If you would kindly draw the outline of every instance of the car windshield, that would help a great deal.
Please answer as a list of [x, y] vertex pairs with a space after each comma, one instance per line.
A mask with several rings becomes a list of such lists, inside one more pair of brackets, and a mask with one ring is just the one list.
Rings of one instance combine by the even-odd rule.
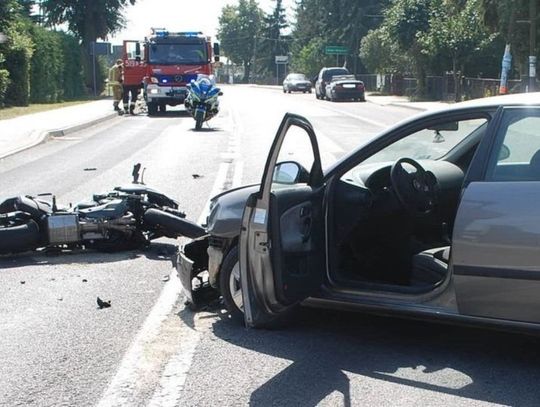
[[332, 70], [328, 70], [323, 73], [323, 79], [326, 80], [330, 80], [333, 76], [344, 75], [348, 75], [349, 73], [350, 72], [346, 69], [330, 69]]
[[438, 129], [434, 128], [423, 129], [413, 133], [391, 144], [369, 158], [363, 163], [388, 162], [392, 162], [403, 157], [408, 157], [417, 160], [422, 160], [429, 159], [433, 160], [438, 159], [444, 156], [460, 143], [476, 132], [475, 131], [486, 124], [486, 119], [477, 119], [465, 120], [451, 123], [451, 126], [442, 126]]
[[290, 74], [288, 77], [289, 80], [307, 80], [306, 76], [303, 74]]
[[166, 65], [183, 64], [196, 64], [207, 63], [208, 59], [205, 44], [166, 43], [168, 44], [162, 44], [151, 44], [149, 48], [149, 63]]

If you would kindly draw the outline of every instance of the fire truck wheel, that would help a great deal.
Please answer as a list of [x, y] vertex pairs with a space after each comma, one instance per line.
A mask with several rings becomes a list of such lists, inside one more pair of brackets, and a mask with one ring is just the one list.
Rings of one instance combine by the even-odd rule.
[[157, 104], [153, 102], [150, 102], [147, 104], [148, 114], [150, 116], [156, 115], [158, 110], [158, 106]]

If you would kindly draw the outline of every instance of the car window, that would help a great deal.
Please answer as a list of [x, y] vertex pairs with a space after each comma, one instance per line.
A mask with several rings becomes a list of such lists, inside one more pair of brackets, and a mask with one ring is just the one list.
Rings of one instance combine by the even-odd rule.
[[323, 79], [325, 80], [329, 80], [332, 76], [343, 75], [348, 75], [349, 73], [347, 69], [332, 69], [325, 71], [323, 74]]
[[[278, 157], [277, 163], [295, 163], [301, 165], [307, 172], [311, 170], [314, 162], [314, 153], [308, 133], [303, 129], [297, 126], [291, 126], [288, 130], [280, 149]], [[294, 170], [294, 166], [288, 165], [282, 165], [280, 169], [277, 164], [271, 189], [280, 188], [280, 189], [295, 185], [296, 172]]]
[[496, 138], [495, 144], [490, 157], [487, 174], [487, 179], [493, 181], [540, 181], [540, 109], [507, 109], [503, 115]]
[[457, 145], [486, 123], [486, 118], [479, 118], [456, 121], [443, 122], [431, 127], [428, 127], [410, 134], [403, 138], [387, 146], [369, 158], [363, 163], [386, 162], [393, 162], [400, 158], [405, 157], [411, 158], [416, 160], [427, 159], [438, 159], [444, 156]]

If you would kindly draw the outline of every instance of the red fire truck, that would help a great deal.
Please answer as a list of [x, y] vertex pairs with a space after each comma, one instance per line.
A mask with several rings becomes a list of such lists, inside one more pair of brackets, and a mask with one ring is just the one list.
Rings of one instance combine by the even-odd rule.
[[199, 74], [205, 74], [209, 75], [213, 73], [213, 61], [219, 62], [219, 44], [214, 43], [212, 48], [210, 37], [205, 36], [200, 32], [170, 32], [165, 29], [157, 29], [153, 28], [151, 36], [142, 41], [124, 40], [124, 86], [137, 86], [143, 89], [149, 115], [153, 115], [160, 111], [164, 112], [167, 105], [175, 106], [183, 103], [187, 95], [187, 84]]

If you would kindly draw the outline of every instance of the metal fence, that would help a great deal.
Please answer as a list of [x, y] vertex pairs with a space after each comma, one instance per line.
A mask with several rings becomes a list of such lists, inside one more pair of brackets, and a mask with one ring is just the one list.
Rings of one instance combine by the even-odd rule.
[[[363, 81], [368, 91], [385, 93], [386, 94], [412, 96], [416, 93], [417, 83], [416, 78], [404, 77], [397, 75], [387, 75], [363, 74], [356, 77]], [[459, 80], [457, 88], [458, 92], [461, 96], [460, 99], [465, 100], [485, 97], [497, 95], [500, 83], [500, 79], [476, 78], [468, 78], [466, 77]], [[453, 74], [443, 76], [428, 76], [426, 79], [426, 98], [433, 100], [437, 100], [452, 101], [456, 100], [454, 80]], [[510, 93], [518, 93], [526, 91], [527, 80], [509, 80], [508, 87]]]

